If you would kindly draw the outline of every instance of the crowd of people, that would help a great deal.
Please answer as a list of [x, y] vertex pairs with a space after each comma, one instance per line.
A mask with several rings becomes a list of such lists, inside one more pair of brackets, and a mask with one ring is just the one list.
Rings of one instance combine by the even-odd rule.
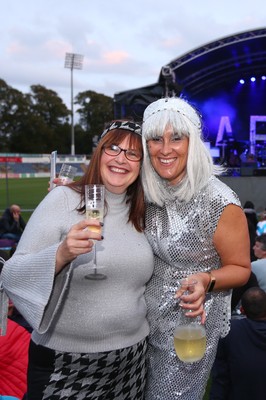
[[251, 269], [257, 280], [257, 285], [265, 291], [266, 291], [266, 212], [264, 211], [258, 215], [255, 209], [254, 203], [250, 201], [246, 201], [244, 205], [244, 210], [248, 222], [250, 238], [251, 258]]
[[[48, 193], [35, 210], [19, 238], [15, 253], [6, 261], [1, 275], [4, 290], [2, 296], [8, 296], [33, 330], [29, 347], [27, 400], [87, 399], [146, 400], [201, 400], [203, 396], [222, 344], [229, 336], [231, 317], [231, 290], [245, 287], [256, 272], [255, 259], [262, 258], [266, 248], [257, 236], [254, 240], [251, 274], [250, 228], [246, 210], [254, 208], [250, 203], [243, 209], [237, 195], [218, 178], [223, 169], [215, 164], [204, 143], [201, 117], [195, 107], [184, 99], [172, 97], [160, 99], [150, 104], [144, 112], [142, 125], [129, 120], [115, 120], [106, 126], [84, 176], [67, 185], [59, 185]], [[188, 365], [179, 359], [174, 350], [173, 332], [183, 309], [192, 317], [197, 315], [205, 326], [207, 344], [204, 358]], [[95, 219], [87, 219], [85, 213], [85, 186], [92, 183], [104, 184], [107, 192], [103, 227]], [[96, 245], [97, 263], [108, 278], [100, 281], [90, 281], [84, 278], [93, 264], [92, 247]], [[240, 298], [247, 317], [251, 315], [249, 305], [256, 296], [255, 292], [245, 300], [247, 290]], [[184, 278], [194, 282], [194, 292], [184, 294], [180, 289], [180, 282]], [[250, 319], [265, 319], [265, 314]], [[95, 231], [91, 226], [98, 226], [100, 233]], [[259, 277], [255, 286], [261, 285]]]
[[266, 389], [265, 371], [266, 367], [266, 292], [262, 289], [258, 287], [253, 287], [245, 291], [241, 299], [241, 311], [246, 317], [232, 320], [229, 334], [224, 338], [220, 340], [216, 357], [211, 374], [211, 386], [209, 400], [250, 400], [252, 399], [261, 400], [265, 399]]

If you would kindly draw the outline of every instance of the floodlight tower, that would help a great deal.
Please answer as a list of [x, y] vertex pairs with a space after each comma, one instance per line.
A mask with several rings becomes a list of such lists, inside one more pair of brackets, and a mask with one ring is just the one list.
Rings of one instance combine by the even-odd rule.
[[65, 60], [65, 68], [69, 68], [71, 72], [71, 155], [75, 155], [75, 143], [74, 122], [74, 114], [73, 95], [73, 69], [82, 69], [83, 65], [83, 60], [84, 56], [79, 54], [70, 53], [66, 53]]

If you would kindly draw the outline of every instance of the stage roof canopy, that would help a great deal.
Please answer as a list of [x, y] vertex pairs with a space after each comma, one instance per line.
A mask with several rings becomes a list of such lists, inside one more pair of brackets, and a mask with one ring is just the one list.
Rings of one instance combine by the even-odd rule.
[[185, 54], [182, 56], [171, 61], [165, 66], [163, 66], [160, 72], [158, 82], [153, 85], [118, 93], [114, 97], [116, 117], [123, 117], [126, 109], [139, 106], [140, 108], [161, 97], [170, 93], [178, 94], [185, 93], [188, 98], [193, 98], [219, 88], [229, 88], [241, 79], [249, 79], [253, 76], [260, 79], [262, 75], [266, 76], [266, 27], [254, 30], [238, 33], [231, 36], [225, 37], [206, 44]]

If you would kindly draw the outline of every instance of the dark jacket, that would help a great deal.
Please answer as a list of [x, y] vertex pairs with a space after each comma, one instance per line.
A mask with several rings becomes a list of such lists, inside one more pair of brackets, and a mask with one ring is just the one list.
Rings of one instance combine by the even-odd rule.
[[3, 234], [8, 233], [12, 233], [17, 235], [21, 235], [21, 234], [25, 228], [26, 224], [20, 214], [19, 219], [19, 223], [16, 222], [13, 218], [13, 216], [9, 208], [7, 208], [0, 219], [0, 236]]
[[211, 377], [212, 381], [209, 400], [266, 400], [266, 320], [256, 321], [246, 318], [232, 320], [231, 330], [227, 336], [220, 340], [216, 358], [212, 371]]

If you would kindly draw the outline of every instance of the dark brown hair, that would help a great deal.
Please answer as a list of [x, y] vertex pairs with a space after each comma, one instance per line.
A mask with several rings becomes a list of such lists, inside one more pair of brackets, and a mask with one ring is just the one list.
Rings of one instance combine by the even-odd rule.
[[255, 241], [256, 242], [261, 243], [261, 250], [266, 251], [266, 233], [261, 234], [260, 236], [256, 236]]
[[[97, 183], [101, 184], [103, 183], [101, 175], [101, 159], [104, 146], [109, 146], [112, 144], [119, 145], [123, 140], [129, 136], [129, 148], [136, 149], [142, 151], [142, 143], [140, 135], [125, 129], [115, 129], [108, 132], [100, 141], [92, 156], [91, 160], [84, 175], [79, 180], [75, 181], [68, 186], [82, 195], [78, 211], [85, 214], [84, 198], [85, 196], [85, 185]], [[141, 232], [144, 228], [144, 216], [145, 212], [144, 193], [139, 175], [136, 180], [127, 188], [127, 203], [130, 204], [129, 215], [128, 221], [133, 224], [137, 231]]]
[[251, 287], [245, 291], [241, 299], [242, 306], [247, 317], [254, 320], [265, 319], [266, 319], [266, 294], [262, 288], [258, 287]]

